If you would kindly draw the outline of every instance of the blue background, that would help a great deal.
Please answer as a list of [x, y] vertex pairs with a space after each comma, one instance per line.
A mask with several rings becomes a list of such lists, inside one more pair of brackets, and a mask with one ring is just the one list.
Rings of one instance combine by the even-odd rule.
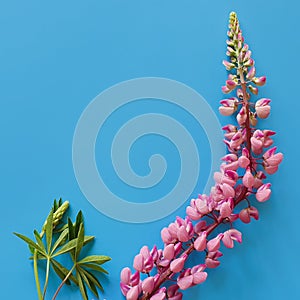
[[[108, 300], [123, 299], [119, 291], [119, 273], [122, 267], [131, 266], [133, 257], [143, 244], [152, 245], [160, 240], [160, 229], [173, 220], [176, 215], [184, 215], [184, 206], [166, 219], [151, 223], [138, 225], [122, 223], [108, 218], [96, 210], [85, 198], [78, 187], [72, 168], [72, 139], [76, 124], [83, 110], [94, 97], [105, 89], [121, 81], [144, 76], [165, 77], [183, 82], [202, 94], [216, 112], [222, 95], [220, 89], [227, 75], [220, 62], [225, 58], [225, 45], [228, 15], [232, 9], [237, 12], [247, 41], [252, 49], [258, 72], [267, 75], [268, 83], [262, 90], [262, 96], [270, 97], [273, 101], [271, 118], [261, 125], [277, 131], [276, 143], [286, 156], [279, 173], [272, 177], [273, 189], [272, 200], [260, 206], [261, 220], [247, 225], [238, 224], [244, 235], [244, 243], [232, 250], [225, 250], [220, 269], [209, 271], [209, 277], [206, 283], [187, 292], [185, 299], [274, 299], [298, 299], [300, 291], [299, 280], [299, 209], [298, 188], [299, 150], [298, 146], [299, 102], [298, 96], [299, 50], [299, 6], [295, 0], [277, 1], [179, 1], [175, 0], [81, 1], [24, 1], [1, 1], [0, 3], [0, 132], [1, 184], [0, 275], [1, 299], [34, 299], [36, 295], [31, 266], [26, 246], [12, 235], [13, 230], [30, 235], [33, 229], [43, 223], [54, 198], [62, 197], [71, 201], [71, 212], [73, 216], [81, 208], [86, 216], [86, 231], [98, 237], [92, 251], [111, 255], [114, 259], [106, 265], [111, 275], [104, 280], [105, 291], [104, 298]], [[73, 289], [65, 289], [58, 299], [80, 299], [80, 295]], [[52, 294], [59, 281], [55, 281], [48, 292]], [[229, 120], [219, 118], [223, 124]]]

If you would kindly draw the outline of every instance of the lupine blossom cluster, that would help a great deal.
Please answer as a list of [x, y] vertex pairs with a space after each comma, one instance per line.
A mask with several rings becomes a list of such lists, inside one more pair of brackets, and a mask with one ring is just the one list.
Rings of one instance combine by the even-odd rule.
[[[165, 247], [159, 250], [155, 245], [151, 250], [146, 246], [142, 247], [139, 254], [135, 256], [133, 265], [134, 273], [128, 268], [124, 268], [121, 273], [121, 291], [127, 300], [181, 300], [183, 296], [182, 291], [204, 282], [207, 278], [207, 269], [219, 267], [220, 263], [219, 259], [222, 255], [221, 248], [222, 243], [226, 248], [233, 248], [235, 242], [242, 243], [242, 233], [234, 227], [234, 222], [238, 219], [245, 223], [249, 223], [253, 219], [257, 220], [259, 216], [258, 210], [249, 200], [263, 202], [270, 198], [271, 192], [271, 184], [267, 182], [267, 175], [275, 173], [284, 156], [273, 145], [273, 139], [274, 131], [266, 129], [255, 129], [258, 119], [266, 119], [270, 113], [270, 99], [264, 98], [251, 102], [250, 97], [258, 95], [258, 88], [266, 83], [266, 76], [257, 77], [255, 64], [248, 46], [244, 41], [237, 17], [235, 13], [230, 13], [227, 47], [228, 60], [222, 61], [229, 73], [225, 84], [222, 88], [223, 93], [234, 95], [221, 101], [219, 110], [222, 115], [228, 116], [235, 114], [237, 125], [230, 124], [223, 127], [225, 134], [225, 143], [228, 149], [228, 154], [223, 157], [220, 170], [214, 174], [215, 183], [209, 195], [199, 195], [196, 199], [192, 199], [186, 210], [186, 218], [177, 217], [175, 221], [161, 231], [161, 237]], [[196, 266], [187, 267], [187, 259], [193, 251], [204, 252], [204, 260]], [[216, 235], [213, 231], [222, 224], [228, 224], [226, 230]], [[241, 207], [240, 202], [246, 202]]]

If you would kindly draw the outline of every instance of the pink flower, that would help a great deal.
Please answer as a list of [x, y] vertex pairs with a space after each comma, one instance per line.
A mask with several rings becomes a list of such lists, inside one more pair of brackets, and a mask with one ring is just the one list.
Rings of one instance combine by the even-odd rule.
[[166, 299], [166, 288], [161, 288], [157, 293], [150, 298], [150, 300], [162, 300]]
[[247, 118], [247, 116], [246, 111], [244, 106], [240, 109], [239, 113], [238, 113], [236, 118], [239, 125], [242, 126], [245, 122]]
[[177, 273], [179, 272], [183, 269], [184, 265], [185, 262], [187, 258], [187, 254], [184, 254], [183, 256], [172, 261], [170, 265], [170, 269], [173, 273]]
[[128, 292], [126, 296], [126, 300], [137, 300], [139, 295], [139, 286], [135, 286], [131, 288]]
[[166, 246], [163, 251], [163, 255], [165, 259], [172, 260], [174, 258], [175, 252], [174, 244], [170, 244]]
[[263, 164], [265, 171], [269, 174], [274, 174], [278, 169], [278, 165], [282, 162], [283, 158], [283, 154], [281, 153], [275, 153], [277, 149], [278, 148], [274, 147], [265, 152], [265, 153], [263, 156], [264, 161]]
[[220, 103], [223, 105], [219, 107], [219, 111], [222, 115], [226, 116], [230, 116], [231, 115], [236, 111], [237, 107], [238, 99], [236, 98], [228, 98], [230, 99], [225, 99], [220, 101]]
[[209, 252], [206, 257], [205, 261], [205, 265], [209, 268], [215, 268], [219, 266], [220, 265], [220, 261], [218, 261], [218, 258], [222, 256], [223, 254], [219, 251], [215, 251], [217, 252]]
[[250, 163], [249, 154], [249, 152], [247, 148], [243, 148], [242, 151], [242, 156], [240, 156], [238, 160], [239, 164], [240, 167], [243, 168], [247, 168]]
[[143, 280], [142, 285], [142, 290], [147, 293], [151, 293], [153, 291], [154, 287], [154, 277], [150, 276]]
[[257, 189], [263, 184], [263, 179], [267, 179], [266, 178], [265, 174], [261, 171], [258, 171], [256, 175], [255, 174], [255, 179], [253, 187]]
[[268, 200], [270, 198], [271, 194], [271, 189], [270, 191], [271, 184], [269, 183], [265, 184], [264, 184], [260, 187], [259, 188], [256, 193], [256, 198], [259, 202], [263, 202]]
[[247, 79], [252, 80], [254, 78], [256, 71], [254, 65], [248, 72], [246, 76]]
[[205, 230], [204, 232], [200, 233], [196, 240], [194, 242], [194, 248], [198, 251], [202, 251], [206, 248], [207, 240], [206, 241], [207, 236], [207, 232]]
[[220, 241], [223, 237], [223, 234], [221, 233], [217, 235], [218, 236], [214, 238], [209, 241], [208, 240], [207, 246], [207, 250], [210, 252], [216, 252], [220, 247]]
[[270, 107], [269, 102], [270, 104], [271, 100], [266, 98], [261, 98], [263, 99], [258, 100], [255, 105], [255, 109], [258, 117], [262, 119], [264, 119], [268, 117], [270, 113]]
[[182, 300], [183, 294], [178, 291], [179, 287], [176, 283], [175, 285], [171, 285], [168, 289], [167, 291], [167, 295], [169, 300]]
[[250, 170], [250, 168], [247, 168], [247, 169], [244, 176], [243, 175], [243, 180], [242, 180], [245, 187], [250, 188], [248, 189], [252, 189], [253, 185], [254, 185], [255, 179]]
[[225, 60], [223, 60], [223, 64], [226, 68], [227, 70], [231, 70], [236, 67], [235, 66], [234, 64], [229, 62]]
[[243, 223], [249, 223], [251, 221], [251, 217], [258, 221], [259, 217], [259, 213], [257, 209], [255, 207], [251, 206], [251, 207], [246, 208], [240, 211], [239, 216], [239, 217]]
[[233, 240], [234, 242], [234, 240], [240, 243], [242, 242], [242, 233], [235, 229], [230, 229], [226, 231], [225, 230], [223, 237], [222, 236], [222, 241], [225, 247], [229, 248], [233, 248], [234, 246]]
[[263, 86], [266, 82], [266, 76], [262, 76], [260, 77], [256, 78], [258, 77], [256, 77], [252, 79], [252, 82], [256, 84], [258, 86]]

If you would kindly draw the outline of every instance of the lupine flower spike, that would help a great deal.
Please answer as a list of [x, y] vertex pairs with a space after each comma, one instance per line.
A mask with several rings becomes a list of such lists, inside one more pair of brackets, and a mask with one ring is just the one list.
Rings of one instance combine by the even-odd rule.
[[[266, 83], [266, 76], [258, 76], [251, 51], [244, 41], [236, 13], [232, 12], [230, 15], [227, 45], [227, 52], [228, 60], [222, 61], [229, 74], [222, 91], [226, 94], [231, 94], [229, 98], [221, 100], [220, 113], [226, 116], [235, 114], [236, 125], [230, 124], [223, 127], [225, 134], [224, 140], [229, 153], [223, 157], [219, 172], [214, 173], [215, 184], [208, 195], [200, 195], [196, 198], [191, 200], [186, 210], [185, 218], [177, 217], [175, 221], [161, 230], [161, 237], [164, 244], [164, 249], [159, 249], [155, 246], [150, 250], [145, 245], [134, 259], [134, 273], [128, 268], [123, 269], [121, 276], [121, 291], [127, 300], [180, 300], [184, 297], [182, 291], [204, 282], [208, 277], [207, 269], [219, 267], [220, 263], [219, 259], [222, 255], [222, 247], [233, 248], [235, 244], [242, 242], [242, 233], [234, 227], [234, 221], [239, 219], [244, 223], [248, 223], [259, 218], [259, 211], [252, 202], [265, 202], [271, 197], [271, 184], [267, 182], [267, 175], [275, 173], [284, 156], [273, 145], [272, 137], [276, 132], [266, 129], [255, 129], [259, 119], [266, 119], [270, 113], [270, 99], [262, 98], [252, 102], [251, 98], [259, 94], [259, 88]], [[205, 259], [192, 268], [187, 267], [187, 260], [193, 251], [205, 252]], [[229, 227], [217, 235], [213, 231], [223, 223]], [[237, 206], [242, 202], [246, 203], [243, 207]]]

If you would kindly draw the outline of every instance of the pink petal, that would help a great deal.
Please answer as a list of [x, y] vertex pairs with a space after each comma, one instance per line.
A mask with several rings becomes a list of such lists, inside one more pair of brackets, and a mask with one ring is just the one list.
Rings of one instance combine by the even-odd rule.
[[193, 275], [189, 275], [179, 279], [177, 282], [178, 285], [180, 289], [185, 290], [192, 286], [193, 284]]

